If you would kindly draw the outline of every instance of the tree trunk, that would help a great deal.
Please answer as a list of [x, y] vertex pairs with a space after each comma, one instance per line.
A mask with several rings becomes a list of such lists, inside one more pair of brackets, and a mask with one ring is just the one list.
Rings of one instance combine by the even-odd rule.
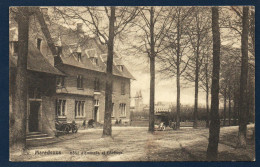
[[239, 96], [236, 90], [236, 86], [235, 89], [233, 96], [234, 96], [234, 109], [233, 113], [234, 121], [234, 125], [237, 125], [238, 123], [239, 112], [238, 105], [239, 97], [237, 96]]
[[195, 100], [194, 109], [193, 118], [194, 116], [193, 128], [197, 128], [198, 114], [198, 85], [199, 79], [198, 81], [199, 75], [199, 64], [198, 66], [199, 60], [198, 61], [199, 57], [198, 49], [199, 49], [197, 46], [196, 62], [195, 77]]
[[18, 24], [18, 54], [17, 67], [16, 76], [14, 100], [14, 107], [12, 115], [11, 113], [10, 124], [10, 152], [21, 153], [25, 150], [26, 146], [26, 125], [27, 119], [26, 121], [27, 115], [27, 91], [28, 87], [27, 80], [27, 65], [28, 49], [29, 15], [29, 7], [18, 7], [18, 11], [17, 15], [16, 20]]
[[240, 91], [239, 114], [239, 124], [238, 143], [238, 147], [246, 147], [246, 141], [247, 121], [247, 98], [245, 97], [246, 95], [247, 86], [248, 70], [248, 35], [249, 25], [249, 21], [248, 17], [249, 7], [243, 7], [242, 27], [241, 47], [242, 56], [241, 63], [241, 67], [240, 86]]
[[177, 81], [176, 79], [177, 85], [177, 109], [176, 124], [176, 129], [180, 129], [180, 75], [178, 71], [179, 71], [179, 67], [177, 65]]
[[46, 23], [42, 12], [41, 12], [39, 7], [34, 8], [36, 7], [33, 8], [37, 18], [41, 27], [42, 33], [43, 33], [45, 38], [46, 38], [47, 44], [51, 52], [54, 57], [54, 64], [55, 66], [61, 63], [62, 63], [62, 61], [60, 57], [60, 55], [58, 55], [54, 42], [51, 36], [50, 32], [48, 28], [48, 25]]
[[200, 28], [199, 24], [200, 22], [198, 17], [199, 17], [197, 13], [196, 17], [197, 27], [196, 25], [197, 31], [197, 36], [196, 53], [196, 61], [195, 68], [196, 66], [195, 71], [195, 98], [194, 109], [193, 118], [194, 116], [193, 128], [197, 128], [198, 124], [197, 126], [198, 118], [198, 95], [199, 79], [199, 65], [200, 49], [199, 51], [200, 47]]
[[176, 82], [177, 88], [177, 109], [176, 124], [176, 128], [177, 130], [180, 129], [180, 21], [178, 16], [177, 29], [177, 60], [176, 64], [177, 68], [176, 80], [177, 84]]
[[[209, 125], [210, 116], [209, 111], [209, 90], [208, 90], [206, 92], [206, 105], [207, 115], [206, 126], [208, 129]], [[208, 86], [207, 88], [208, 89]]]
[[48, 46], [50, 49], [53, 55], [53, 56], [57, 55], [57, 53], [54, 43], [54, 41], [53, 41], [47, 25], [46, 23], [43, 15], [42, 12], [41, 12], [39, 7], [35, 8], [34, 9], [35, 13], [41, 27], [41, 29], [46, 39]]
[[[231, 126], [231, 86], [229, 85], [229, 90], [228, 90], [228, 102], [229, 104], [228, 105], [229, 105], [229, 110], [228, 110], [228, 121], [229, 121], [229, 126]], [[230, 84], [230, 83], [229, 83]]]
[[206, 70], [205, 68], [206, 72], [206, 101], [207, 115], [206, 126], [208, 129], [209, 125], [209, 121], [210, 119], [209, 112], [209, 90], [208, 75], [208, 56], [207, 54]]
[[111, 14], [109, 20], [109, 30], [108, 49], [107, 65], [106, 74], [106, 82], [105, 101], [105, 109], [104, 118], [103, 133], [102, 137], [108, 137], [112, 136], [112, 126], [111, 122], [112, 106], [112, 80], [113, 76], [112, 72], [113, 66], [113, 62], [114, 44], [114, 23], [116, 18], [115, 15], [115, 7], [113, 6], [109, 8], [111, 8]]
[[148, 132], [153, 133], [154, 131], [154, 108], [155, 90], [155, 49], [154, 32], [154, 21], [153, 23], [154, 15], [154, 9], [155, 8], [151, 7], [150, 12], [150, 32], [151, 42], [150, 47], [151, 45], [151, 51], [149, 56], [150, 58], [150, 103], [149, 120], [149, 127]]
[[224, 93], [224, 108], [223, 115], [224, 119], [223, 126], [227, 125], [226, 124], [226, 100], [227, 102], [226, 93], [226, 88], [225, 86]]
[[218, 158], [218, 150], [219, 134], [220, 130], [219, 109], [219, 81], [220, 61], [220, 39], [219, 20], [219, 16], [218, 7], [212, 7], [212, 23], [213, 43], [213, 66], [212, 77], [211, 98], [211, 108], [210, 117], [209, 138], [209, 142], [207, 150], [207, 160], [210, 161], [216, 161]]

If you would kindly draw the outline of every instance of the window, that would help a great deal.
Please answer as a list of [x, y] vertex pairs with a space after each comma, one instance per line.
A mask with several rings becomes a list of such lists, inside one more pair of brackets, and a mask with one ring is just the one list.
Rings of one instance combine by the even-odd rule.
[[57, 55], [60, 56], [62, 53], [62, 47], [60, 46], [56, 46]]
[[56, 78], [56, 86], [59, 87], [64, 87], [64, 77], [58, 76]]
[[37, 47], [40, 51], [41, 49], [41, 44], [42, 40], [43, 39], [37, 38]]
[[79, 62], [81, 62], [81, 52], [76, 52], [77, 60]]
[[125, 82], [121, 82], [121, 95], [125, 95]]
[[94, 106], [99, 106], [99, 100], [94, 100]]
[[100, 82], [98, 78], [95, 78], [94, 83], [94, 91], [100, 91]]
[[91, 61], [94, 65], [98, 65], [98, 61], [97, 54], [95, 49], [88, 49], [87, 52], [87, 54]]
[[119, 108], [120, 112], [120, 116], [125, 117], [126, 115], [126, 104], [124, 103], [120, 103]]
[[18, 53], [18, 41], [12, 41], [11, 44], [11, 51], [16, 54]]
[[114, 103], [112, 103], [112, 110], [111, 117], [112, 117], [116, 116], [113, 114], [115, 114], [114, 109]]
[[122, 71], [123, 71], [123, 65], [118, 65], [119, 70]]
[[66, 115], [66, 111], [65, 113], [66, 109], [66, 100], [58, 99], [56, 101], [56, 116], [65, 116]]
[[97, 66], [98, 64], [98, 59], [95, 57], [91, 57], [90, 59], [93, 64]]
[[83, 79], [82, 75], [77, 75], [77, 88], [79, 89], [83, 89]]
[[85, 101], [75, 101], [75, 117], [83, 117], [84, 115], [84, 110], [85, 112], [84, 107]]

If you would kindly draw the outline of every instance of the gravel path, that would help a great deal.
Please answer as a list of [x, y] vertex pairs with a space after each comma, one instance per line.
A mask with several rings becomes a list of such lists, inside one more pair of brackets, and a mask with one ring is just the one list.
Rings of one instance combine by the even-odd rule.
[[[113, 127], [113, 138], [101, 138], [102, 133], [102, 129], [91, 129], [81, 130], [77, 133], [78, 137], [68, 140], [66, 140], [56, 143], [38, 147], [32, 147], [28, 149], [27, 155], [19, 156], [12, 158], [17, 161], [205, 161], [206, 152], [208, 141], [208, 129], [204, 128], [197, 129], [187, 128], [182, 128], [178, 131], [174, 131], [170, 129], [166, 129], [166, 131], [157, 131], [152, 135], [147, 132], [147, 128], [141, 127]], [[248, 125], [248, 145], [246, 149], [237, 149], [235, 143], [238, 127], [236, 126], [221, 128], [219, 147], [219, 161], [252, 161], [255, 156], [255, 148], [254, 141], [250, 140], [254, 125]]]

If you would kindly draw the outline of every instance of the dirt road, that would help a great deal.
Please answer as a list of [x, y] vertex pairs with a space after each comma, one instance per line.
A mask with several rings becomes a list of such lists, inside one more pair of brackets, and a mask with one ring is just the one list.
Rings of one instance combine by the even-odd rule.
[[[28, 149], [28, 155], [18, 156], [14, 159], [20, 161], [26, 160], [24, 161], [205, 161], [208, 139], [208, 129], [204, 128], [200, 129], [185, 128], [175, 131], [168, 129], [165, 131], [156, 131], [154, 135], [147, 133], [147, 128], [141, 127], [113, 127], [113, 138], [101, 138], [102, 133], [102, 129], [94, 129], [80, 130], [77, 138], [62, 141], [57, 143], [39, 147], [32, 147]], [[248, 145], [246, 149], [236, 149], [236, 137], [238, 128], [237, 126], [221, 128], [221, 132], [219, 146], [219, 161], [252, 161], [255, 156], [255, 147], [254, 142], [251, 138], [252, 134], [253, 125], [248, 125]]]

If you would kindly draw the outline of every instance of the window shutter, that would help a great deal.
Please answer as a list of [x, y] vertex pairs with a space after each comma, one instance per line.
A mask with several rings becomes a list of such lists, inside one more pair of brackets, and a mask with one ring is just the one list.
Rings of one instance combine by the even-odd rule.
[[79, 75], [77, 75], [77, 88], [79, 88]]
[[78, 101], [78, 116], [80, 116], [80, 111], [81, 107], [80, 109], [81, 105], [81, 101]]
[[82, 101], [82, 106], [81, 104], [82, 108], [82, 110], [81, 113], [82, 111], [81, 115], [84, 116], [84, 101]]
[[75, 118], [77, 115], [77, 101], [75, 101]]
[[63, 100], [62, 103], [62, 115], [65, 116], [65, 112], [66, 100]]
[[62, 77], [61, 80], [61, 86], [64, 86], [64, 79], [66, 78]]
[[56, 98], [55, 103], [55, 116], [58, 116], [58, 110], [57, 112], [58, 108], [57, 110], [58, 105], [57, 104], [58, 102]]

